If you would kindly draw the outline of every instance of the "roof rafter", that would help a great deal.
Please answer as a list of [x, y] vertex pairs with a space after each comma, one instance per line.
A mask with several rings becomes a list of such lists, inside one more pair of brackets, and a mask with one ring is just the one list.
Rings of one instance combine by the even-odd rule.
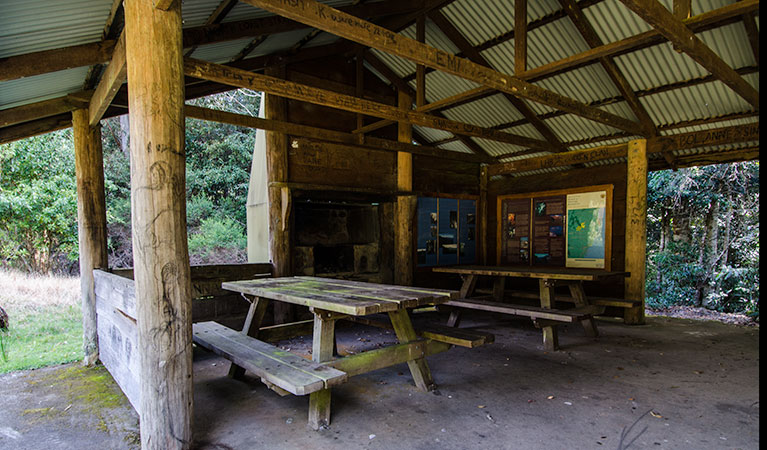
[[443, 71], [505, 92], [541, 103], [557, 109], [561, 109], [594, 121], [633, 133], [641, 134], [640, 124], [596, 108], [590, 107], [578, 101], [525, 82], [519, 79], [496, 71], [392, 32], [376, 25], [312, 0], [294, 0], [290, 2], [284, 2], [280, 0], [244, 0], [245, 2], [324, 30], [345, 38]]
[[[618, 90], [629, 105], [633, 112], [639, 120], [643, 127], [645, 137], [651, 137], [657, 135], [657, 130], [652, 120], [644, 107], [640, 102], [633, 89], [619, 68], [610, 57], [601, 57], [599, 61]], [[559, 0], [559, 2], [568, 15], [570, 19], [586, 42], [589, 47], [594, 48], [602, 46], [603, 42], [581, 9], [576, 4], [574, 0]]]
[[203, 61], [186, 58], [184, 64], [186, 75], [209, 80], [238, 87], [253, 89], [288, 98], [392, 120], [448, 131], [455, 133], [529, 147], [547, 148], [546, 142], [526, 137], [480, 127], [466, 123], [436, 117], [410, 110], [401, 110], [395, 107], [351, 96], [254, 73]]
[[[394, 86], [399, 90], [408, 94], [412, 98], [415, 94], [414, 90], [410, 86], [410, 85], [401, 78], [382, 61], [377, 57], [368, 51], [364, 55], [365, 60], [377, 71], [389, 81]], [[460, 141], [476, 154], [486, 154], [483, 148], [469, 138], [456, 133], [453, 138]], [[443, 114], [435, 111], [433, 115], [444, 118]], [[412, 133], [416, 133], [415, 128]]]
[[[487, 67], [491, 67], [489, 62], [482, 56], [480, 52], [476, 51], [465, 37], [443, 14], [438, 11], [434, 11], [428, 15], [439, 28], [458, 49], [464, 53], [468, 59], [476, 63]], [[553, 132], [532, 110], [523, 100], [507, 93], [502, 93], [505, 98], [529, 121], [551, 146], [551, 151], [566, 151], [567, 149]]]
[[348, 133], [270, 119], [265, 119], [239, 114], [186, 105], [185, 112], [187, 117], [267, 130], [281, 132], [298, 137], [314, 139], [346, 145], [392, 152], [405, 152], [415, 154], [475, 163], [492, 161], [490, 158], [479, 155], [449, 151], [428, 146], [424, 146], [367, 136], [360, 142], [359, 136]]
[[125, 43], [125, 33], [123, 32], [113, 53], [112, 59], [104, 71], [100, 81], [94, 92], [89, 105], [89, 125], [94, 126], [99, 122], [123, 83], [127, 80], [127, 67]]
[[[648, 153], [667, 153], [677, 150], [688, 149], [705, 146], [722, 145], [759, 140], [759, 122], [753, 124], [734, 126], [653, 138], [648, 141]], [[502, 175], [541, 169], [557, 167], [623, 157], [626, 157], [627, 143], [614, 145], [603, 146], [557, 154], [496, 164], [488, 166], [488, 172], [489, 176]]]
[[694, 34], [684, 23], [676, 18], [660, 3], [656, 0], [619, 0], [625, 5], [657, 30], [699, 64], [718, 78], [747, 101], [755, 108], [759, 109], [759, 92], [747, 82]]
[[[208, 26], [220, 23], [232, 9], [237, 3], [237, 0], [222, 0], [217, 7], [211, 14], [208, 18], [203, 26]], [[195, 46], [190, 47], [184, 54], [184, 56], [188, 57], [192, 55], [197, 48], [196, 44]]]

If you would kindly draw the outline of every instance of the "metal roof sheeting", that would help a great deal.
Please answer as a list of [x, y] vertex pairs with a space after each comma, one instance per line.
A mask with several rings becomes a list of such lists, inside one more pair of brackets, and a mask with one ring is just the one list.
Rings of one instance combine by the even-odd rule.
[[[114, 0], [4, 0], [0, 17], [0, 57], [4, 57], [99, 41]], [[494, 39], [501, 43], [483, 50], [482, 54], [496, 71], [514, 75], [514, 63], [514, 2], [507, 0], [455, 0], [440, 11], [472, 45], [483, 45]], [[753, 111], [751, 106], [720, 81], [715, 81], [641, 96], [640, 100], [657, 126]], [[632, 88], [640, 93], [670, 84], [706, 77], [709, 73], [687, 55], [675, 51], [669, 42], [612, 58]], [[0, 83], [0, 108], [7, 108], [63, 95], [80, 90], [88, 69], [85, 67]], [[534, 68], [588, 50], [588, 46], [568, 16], [528, 31], [528, 68]], [[587, 104], [598, 104], [621, 95], [601, 65], [596, 62], [535, 82], [541, 87]], [[617, 0], [601, 0], [582, 10], [604, 44], [614, 42], [651, 30], [649, 25]], [[502, 95], [493, 95], [443, 111], [449, 119], [487, 127], [493, 127], [522, 120], [523, 116]], [[702, 41], [735, 69], [757, 65], [742, 23], [737, 22], [697, 34]], [[620, 130], [570, 114], [561, 114], [542, 121], [563, 142], [590, 141], [599, 143], [570, 146], [574, 149], [625, 142], [635, 137], [615, 137], [596, 142], [592, 138], [620, 134]], [[444, 72], [432, 71], [426, 76], [426, 98], [429, 103], [476, 88], [478, 84]], [[255, 37], [199, 46], [193, 57], [219, 63], [228, 62], [251, 42]], [[311, 31], [304, 29], [272, 35], [247, 56], [256, 57], [288, 50]], [[182, 17], [185, 28], [204, 25], [221, 0], [183, 0]], [[528, 1], [528, 24], [561, 11], [560, 0]], [[369, 50], [401, 77], [412, 76], [416, 66], [413, 62], [375, 50]], [[241, 2], [236, 4], [222, 22], [228, 22], [271, 16], [269, 12]], [[452, 54], [459, 50], [431, 21], [427, 20], [426, 43]], [[486, 140], [470, 138], [490, 155], [503, 155], [528, 150], [523, 147]], [[598, 108], [636, 122], [636, 117], [626, 101], [613, 101]], [[734, 0], [697, 0], [692, 4], [694, 16], [728, 5]], [[415, 127], [430, 143], [450, 139], [451, 133], [421, 127]], [[538, 130], [527, 122], [504, 131], [543, 140]], [[757, 121], [757, 117], [674, 130], [674, 133]], [[338, 41], [337, 36], [323, 32], [303, 46], [312, 47]], [[458, 140], [440, 145], [448, 151], [470, 152], [470, 148]], [[530, 101], [528, 105], [534, 113], [541, 115], [555, 111], [551, 107]], [[759, 71], [743, 76], [755, 89], [759, 87]], [[354, 4], [353, 0], [325, 0], [321, 2], [336, 7]], [[402, 36], [415, 38], [415, 25], [401, 31]], [[528, 158], [544, 153], [522, 155], [503, 159]], [[664, 6], [672, 8], [673, 0], [661, 0]], [[538, 173], [556, 172], [561, 169], [549, 169]]]
[[24, 54], [100, 41], [104, 27], [112, 5], [112, 0], [58, 0], [54, 2], [45, 0], [3, 0], [0, 9], [0, 58]]
[[82, 90], [82, 85], [88, 71], [88, 66], [71, 69], [23, 78], [0, 83], [0, 109], [5, 109], [59, 97]]

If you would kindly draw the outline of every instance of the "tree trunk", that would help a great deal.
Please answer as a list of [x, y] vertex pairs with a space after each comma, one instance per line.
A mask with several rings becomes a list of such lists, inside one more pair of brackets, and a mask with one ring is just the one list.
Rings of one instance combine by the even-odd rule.
[[732, 221], [734, 209], [733, 204], [732, 192], [728, 190], [727, 195], [727, 212], [725, 217], [723, 249], [722, 251], [721, 266], [727, 266], [729, 262], [729, 249], [730, 245]]
[[701, 243], [701, 249], [699, 262], [704, 268], [704, 277], [698, 289], [699, 293], [700, 304], [705, 307], [710, 307], [708, 298], [712, 290], [710, 282], [715, 273], [718, 259], [718, 229], [719, 201], [715, 196], [711, 203], [705, 219], [705, 231], [704, 242]]

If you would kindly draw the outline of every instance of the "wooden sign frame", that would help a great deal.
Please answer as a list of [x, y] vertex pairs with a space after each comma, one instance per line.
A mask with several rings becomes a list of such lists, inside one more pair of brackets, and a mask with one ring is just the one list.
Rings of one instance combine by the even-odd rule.
[[[496, 264], [501, 266], [502, 220], [502, 204], [504, 200], [525, 199], [529, 199], [531, 207], [530, 213], [531, 219], [531, 225], [533, 216], [532, 205], [533, 198], [540, 197], [548, 197], [602, 191], [606, 191], [605, 226], [605, 261], [604, 268], [599, 270], [611, 271], [612, 243], [612, 222], [613, 196], [614, 184], [606, 184], [604, 185], [596, 185], [545, 191], [539, 191], [515, 194], [503, 195], [498, 195], [496, 202], [496, 214], [497, 218], [496, 229]], [[532, 257], [528, 264], [532, 266]]]

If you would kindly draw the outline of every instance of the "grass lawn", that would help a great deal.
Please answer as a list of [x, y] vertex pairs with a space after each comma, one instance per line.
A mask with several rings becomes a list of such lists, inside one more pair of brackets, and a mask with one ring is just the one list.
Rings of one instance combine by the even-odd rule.
[[75, 361], [82, 358], [82, 329], [79, 293], [79, 279], [75, 277], [29, 275], [19, 272], [0, 269], [0, 304], [9, 316], [9, 329], [5, 332], [0, 331], [0, 336], [5, 355], [0, 354], [0, 373], [29, 369]]

